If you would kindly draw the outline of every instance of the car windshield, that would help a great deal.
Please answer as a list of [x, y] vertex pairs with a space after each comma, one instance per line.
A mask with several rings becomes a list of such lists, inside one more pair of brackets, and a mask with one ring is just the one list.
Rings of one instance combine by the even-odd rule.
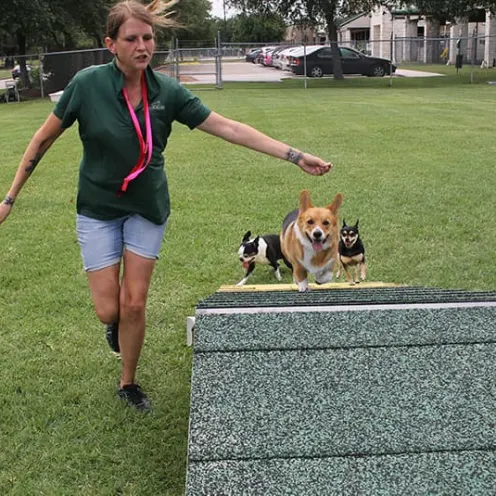
[[292, 52], [291, 56], [295, 57], [299, 57], [305, 55], [303, 54], [309, 55], [314, 52], [322, 48], [322, 45], [308, 45], [310, 46], [303, 47], [299, 47]]
[[361, 55], [356, 51], [354, 49], [343, 47], [344, 48], [340, 48], [341, 56], [341, 57], [350, 58], [357, 58], [355, 59], [361, 58]]

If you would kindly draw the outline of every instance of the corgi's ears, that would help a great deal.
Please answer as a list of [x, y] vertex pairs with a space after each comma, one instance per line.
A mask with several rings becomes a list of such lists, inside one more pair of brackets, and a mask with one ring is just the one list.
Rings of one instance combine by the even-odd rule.
[[246, 242], [249, 241], [251, 235], [251, 231], [247, 231], [244, 236], [242, 240], [242, 242]]
[[345, 220], [343, 217], [343, 221], [342, 228], [346, 227], [346, 225], [347, 225]]
[[337, 193], [332, 203], [327, 206], [327, 210], [328, 209], [335, 215], [336, 215], [343, 202], [343, 197], [342, 193]]
[[303, 190], [300, 192], [299, 199], [299, 213], [301, 214], [307, 210], [308, 209], [313, 207], [313, 205], [311, 201], [309, 191], [307, 190]]
[[257, 247], [259, 243], [260, 236], [257, 236], [253, 241], [253, 242]]
[[359, 220], [358, 218], [354, 227], [357, 229], [358, 229], [359, 224]]

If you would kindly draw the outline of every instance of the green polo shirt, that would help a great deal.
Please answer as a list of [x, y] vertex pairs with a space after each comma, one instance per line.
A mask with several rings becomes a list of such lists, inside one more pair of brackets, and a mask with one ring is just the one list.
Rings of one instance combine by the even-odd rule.
[[[153, 139], [153, 149], [151, 161], [147, 167], [137, 178], [130, 182], [126, 192], [118, 196], [122, 183], [139, 159], [139, 142], [122, 91], [125, 80], [122, 73], [113, 62], [107, 64], [89, 67], [77, 73], [65, 89], [54, 110], [55, 116], [62, 120], [62, 128], [68, 128], [78, 119], [79, 133], [83, 146], [83, 156], [80, 165], [77, 202], [77, 212], [88, 217], [103, 220], [109, 220], [131, 214], [138, 214], [156, 224], [161, 224], [167, 220], [170, 212], [170, 202], [163, 153], [175, 119], [193, 129], [203, 122], [211, 112], [201, 101], [174, 79], [148, 68], [145, 73], [147, 83]], [[145, 130], [143, 106], [141, 102], [135, 110], [144, 136]]]

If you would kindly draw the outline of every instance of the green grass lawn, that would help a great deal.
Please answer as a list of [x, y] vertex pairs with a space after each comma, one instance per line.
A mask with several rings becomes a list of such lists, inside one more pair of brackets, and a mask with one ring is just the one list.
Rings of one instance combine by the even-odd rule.
[[[417, 71], [437, 73], [448, 77], [450, 81], [454, 83], [459, 82], [471, 82], [482, 83], [496, 80], [496, 68], [489, 68], [481, 69], [479, 65], [462, 64], [464, 65], [458, 71], [454, 65], [438, 64], [416, 64], [406, 65], [400, 64], [399, 69], [415, 70]], [[444, 81], [443, 84], [447, 84]]]
[[0, 69], [0, 79], [12, 78], [12, 69]]
[[[67, 131], [43, 160], [21, 194], [8, 221], [0, 227], [0, 348], [2, 396], [0, 407], [0, 494], [27, 495], [183, 495], [186, 467], [191, 351], [185, 344], [185, 317], [193, 314], [198, 300], [215, 292], [221, 285], [235, 283], [243, 276], [236, 254], [241, 237], [248, 228], [254, 233], [278, 232], [285, 213], [296, 207], [299, 190], [308, 188], [316, 205], [326, 205], [339, 190], [345, 195], [341, 215], [353, 222], [359, 218], [369, 263], [368, 280], [447, 288], [494, 290], [496, 285], [495, 169], [496, 86], [431, 82], [396, 80], [392, 89], [384, 79], [341, 82], [312, 81], [308, 91], [289, 85], [226, 85], [226, 90], [198, 92], [205, 103], [224, 115], [246, 122], [277, 138], [333, 161], [335, 169], [323, 178], [309, 177], [292, 165], [233, 146], [199, 132], [176, 125], [166, 154], [173, 212], [150, 292], [147, 337], [137, 377], [154, 402], [154, 412], [147, 417], [125, 408], [114, 398], [120, 367], [107, 348], [103, 330], [93, 313], [75, 234], [75, 206], [77, 173], [81, 152], [76, 126]], [[47, 100], [0, 106], [1, 151], [0, 172], [1, 196], [7, 192], [25, 145], [53, 107]], [[267, 268], [259, 266], [250, 282], [263, 284], [276, 282]], [[290, 282], [290, 274], [283, 268], [284, 282]]]

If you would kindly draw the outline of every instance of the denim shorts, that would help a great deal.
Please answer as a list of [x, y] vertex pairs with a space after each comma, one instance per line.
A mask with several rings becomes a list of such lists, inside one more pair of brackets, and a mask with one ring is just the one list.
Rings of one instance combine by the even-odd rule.
[[166, 223], [159, 225], [153, 223], [138, 215], [131, 215], [111, 220], [100, 220], [77, 214], [76, 222], [77, 234], [85, 271], [96, 271], [116, 264], [120, 262], [124, 249], [136, 254], [144, 258], [157, 260], [165, 231]]

